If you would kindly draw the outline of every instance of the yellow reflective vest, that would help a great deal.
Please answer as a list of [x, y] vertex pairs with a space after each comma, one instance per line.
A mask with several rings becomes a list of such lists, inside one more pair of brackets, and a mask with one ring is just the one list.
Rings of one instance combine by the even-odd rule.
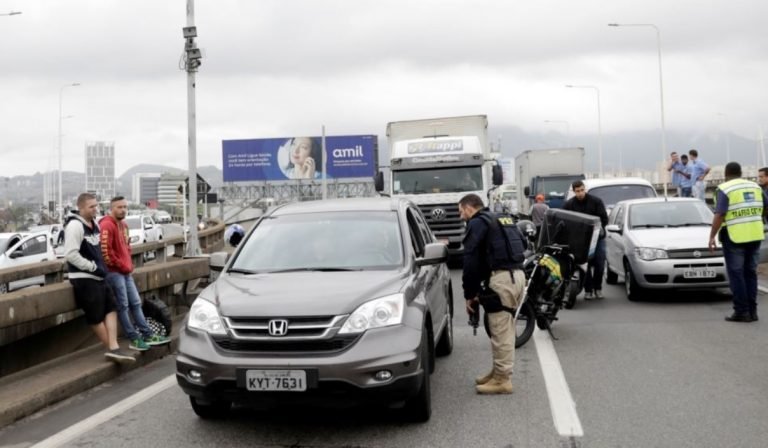
[[[753, 182], [742, 179], [734, 179], [718, 185], [718, 191], [722, 191], [728, 198], [728, 209], [724, 218], [723, 226], [727, 227], [729, 239], [735, 243], [744, 243], [758, 241], [762, 241], [764, 237], [763, 228], [763, 193], [759, 186]], [[715, 199], [715, 206], [717, 199], [717, 193]]]

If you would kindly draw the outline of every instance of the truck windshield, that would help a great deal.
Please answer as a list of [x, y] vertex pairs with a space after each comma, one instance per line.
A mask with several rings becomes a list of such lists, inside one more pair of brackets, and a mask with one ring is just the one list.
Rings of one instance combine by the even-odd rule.
[[537, 190], [533, 195], [542, 194], [547, 198], [554, 197], [565, 197], [566, 194], [574, 179], [572, 178], [553, 178], [551, 179], [544, 179], [539, 183], [537, 185]]
[[483, 190], [482, 172], [480, 166], [470, 166], [468, 167], [459, 167], [401, 171], [393, 171], [393, 194], [420, 194], [474, 191]]

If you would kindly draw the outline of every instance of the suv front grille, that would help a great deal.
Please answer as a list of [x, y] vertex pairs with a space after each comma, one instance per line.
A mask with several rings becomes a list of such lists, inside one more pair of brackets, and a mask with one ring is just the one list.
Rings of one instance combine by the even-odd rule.
[[[436, 236], [462, 235], [465, 226], [459, 215], [458, 204], [421, 204], [419, 207], [425, 218], [429, 227]], [[439, 212], [433, 213], [437, 209], [442, 209], [443, 213]], [[438, 219], [442, 216], [442, 219]]]
[[[338, 316], [264, 317], [223, 317], [225, 325], [235, 340], [246, 341], [292, 341], [327, 340], [341, 328], [341, 323], [346, 319], [347, 315]], [[270, 321], [287, 321], [283, 334], [270, 334]]]
[[265, 353], [294, 353], [298, 352], [325, 353], [331, 353], [341, 351], [355, 343], [360, 335], [347, 335], [343, 336], [337, 336], [331, 339], [323, 340], [287, 341], [275, 338], [271, 341], [252, 341], [234, 340], [230, 338], [213, 338], [217, 346], [227, 351]]

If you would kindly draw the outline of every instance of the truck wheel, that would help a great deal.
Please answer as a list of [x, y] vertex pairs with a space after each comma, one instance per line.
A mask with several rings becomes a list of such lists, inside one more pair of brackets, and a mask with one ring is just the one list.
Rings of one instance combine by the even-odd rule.
[[162, 301], [153, 297], [144, 300], [142, 307], [147, 323], [154, 334], [170, 337], [172, 328], [172, 315], [168, 306]]

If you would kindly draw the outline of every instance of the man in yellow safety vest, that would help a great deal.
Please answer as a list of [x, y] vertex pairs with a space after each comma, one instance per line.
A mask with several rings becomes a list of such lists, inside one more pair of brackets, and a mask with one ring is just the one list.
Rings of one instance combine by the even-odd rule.
[[768, 199], [757, 184], [742, 178], [741, 166], [735, 162], [729, 162], [725, 168], [725, 182], [718, 186], [715, 198], [715, 213], [709, 239], [709, 249], [713, 252], [715, 248], [715, 237], [719, 231], [733, 300], [734, 313], [724, 319], [728, 322], [752, 322], [758, 320], [757, 309], [757, 268], [760, 246], [764, 237], [763, 218], [768, 212]]

